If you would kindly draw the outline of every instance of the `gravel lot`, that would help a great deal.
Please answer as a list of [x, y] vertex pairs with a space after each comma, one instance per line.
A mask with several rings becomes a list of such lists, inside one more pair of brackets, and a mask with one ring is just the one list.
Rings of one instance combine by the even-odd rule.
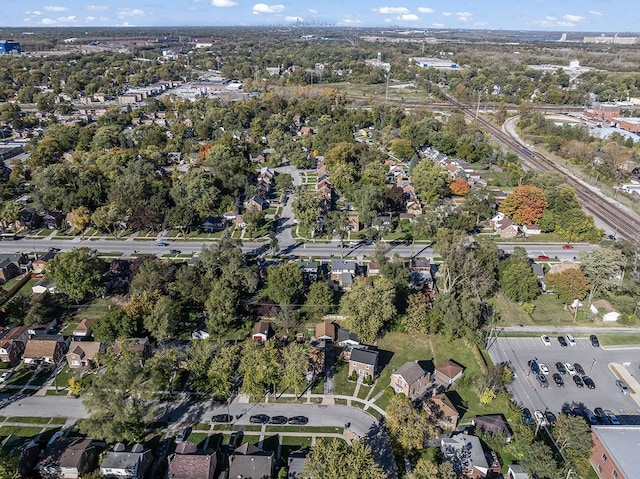
[[[532, 411], [548, 409], [555, 413], [559, 412], [564, 403], [582, 403], [591, 410], [597, 407], [612, 410], [619, 418], [623, 424], [640, 424], [640, 406], [629, 396], [623, 395], [615, 384], [616, 378], [610, 369], [608, 364], [615, 363], [622, 364], [636, 380], [640, 380], [640, 346], [608, 349], [592, 347], [589, 339], [576, 339], [576, 346], [561, 347], [556, 336], [551, 336], [551, 346], [545, 346], [540, 338], [498, 338], [489, 347], [489, 353], [494, 363], [511, 361], [516, 377], [509, 389], [518, 402]], [[596, 385], [596, 389], [578, 388], [568, 374], [562, 375], [565, 385], [560, 389], [553, 381], [552, 375], [557, 372], [555, 365], [557, 361], [581, 364], [587, 375], [591, 376]], [[550, 370], [547, 376], [549, 388], [541, 388], [534, 374], [529, 372], [528, 361], [537, 358], [538, 362], [546, 364]]]

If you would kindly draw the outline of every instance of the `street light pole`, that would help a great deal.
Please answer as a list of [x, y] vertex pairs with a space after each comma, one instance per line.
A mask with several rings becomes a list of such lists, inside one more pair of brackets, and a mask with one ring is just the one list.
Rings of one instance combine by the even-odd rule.
[[590, 370], [589, 376], [591, 376], [592, 371], [594, 366], [596, 362], [596, 360], [594, 357], [592, 363]]

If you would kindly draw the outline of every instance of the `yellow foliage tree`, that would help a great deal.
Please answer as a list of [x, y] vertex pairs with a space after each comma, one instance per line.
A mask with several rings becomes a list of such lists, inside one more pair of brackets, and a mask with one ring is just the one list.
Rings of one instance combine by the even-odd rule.
[[491, 389], [487, 388], [483, 392], [480, 398], [480, 403], [485, 406], [489, 405], [495, 398], [496, 396], [495, 392]]
[[76, 377], [74, 376], [69, 379], [68, 383], [68, 387], [70, 392], [73, 396], [79, 396], [82, 388], [82, 386], [81, 381]]

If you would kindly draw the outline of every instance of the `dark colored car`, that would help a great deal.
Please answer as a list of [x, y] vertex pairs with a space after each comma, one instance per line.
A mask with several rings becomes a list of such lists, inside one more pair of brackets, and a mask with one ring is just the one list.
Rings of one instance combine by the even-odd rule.
[[272, 416], [268, 422], [268, 424], [278, 425], [282, 425], [287, 423], [288, 419], [284, 416]]
[[585, 419], [589, 424], [593, 425], [597, 425], [599, 422], [597, 418], [593, 413], [592, 411], [587, 408], [583, 408], [585, 409], [582, 409], [582, 414]]
[[534, 422], [532, 415], [529, 409], [527, 408], [523, 408], [522, 410], [522, 414], [524, 422], [527, 424], [533, 424]]
[[564, 382], [560, 374], [556, 373], [553, 374], [553, 379], [557, 386], [562, 388], [563, 386], [564, 388]]
[[611, 423], [609, 419], [609, 418], [605, 412], [602, 407], [597, 407], [593, 410], [594, 414], [601, 424], [606, 425], [612, 424]]
[[232, 422], [232, 416], [228, 414], [220, 414], [218, 415], [214, 415], [212, 418], [212, 422], [217, 423], [228, 423]]
[[530, 368], [531, 372], [532, 372], [537, 375], [540, 374], [540, 369], [536, 361], [534, 360], [530, 360], [528, 361], [528, 365]]
[[562, 347], [567, 347], [568, 345], [567, 340], [562, 336], [557, 337], [558, 341]]
[[591, 335], [590, 338], [591, 343], [593, 347], [598, 347], [600, 346], [599, 341], [596, 335]]
[[574, 363], [574, 366], [576, 373], [582, 376], [583, 376], [586, 374], [584, 368], [578, 363]]
[[267, 424], [271, 418], [267, 415], [263, 414], [258, 414], [256, 415], [252, 415], [250, 418], [250, 423], [255, 424]]
[[231, 434], [228, 445], [228, 451], [231, 452], [234, 450], [241, 444], [243, 436], [243, 432], [241, 431], [236, 431]]
[[580, 376], [575, 375], [571, 377], [578, 388], [583, 388], [584, 386], [584, 384]]
[[170, 254], [180, 254], [182, 250], [172, 249], [170, 250]]
[[561, 362], [557, 362], [556, 361], [555, 366], [559, 373], [564, 375], [565, 374], [567, 373], [566, 368], [565, 368], [563, 363]]
[[572, 409], [569, 405], [565, 403], [562, 407], [561, 410], [561, 412], [569, 417], [575, 417], [576, 415]]
[[306, 425], [308, 422], [308, 418], [304, 416], [295, 416], [288, 419], [288, 424], [293, 425]]
[[582, 379], [584, 383], [587, 387], [589, 389], [595, 389], [596, 387], [596, 386], [593, 380], [588, 376], [583, 376]]
[[548, 388], [549, 386], [549, 384], [547, 378], [542, 374], [538, 374], [536, 377], [542, 388]]
[[548, 424], [552, 426], [553, 426], [556, 424], [557, 420], [556, 416], [551, 412], [550, 411], [546, 411], [545, 413], [545, 417]]

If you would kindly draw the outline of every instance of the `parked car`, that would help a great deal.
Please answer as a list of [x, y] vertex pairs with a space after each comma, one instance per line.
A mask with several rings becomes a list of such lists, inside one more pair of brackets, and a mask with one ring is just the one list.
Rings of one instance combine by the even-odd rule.
[[232, 416], [228, 414], [220, 414], [218, 415], [214, 415], [212, 418], [212, 422], [217, 423], [228, 423], [232, 422]]
[[624, 395], [629, 395], [629, 390], [625, 382], [621, 380], [616, 380], [616, 385], [620, 390], [620, 392]]
[[576, 375], [576, 371], [573, 365], [572, 364], [567, 362], [567, 363], [564, 364], [566, 370], [568, 374], [572, 376]]
[[548, 375], [549, 373], [549, 368], [544, 363], [540, 363], [539, 366], [540, 372], [543, 374]]
[[181, 428], [176, 435], [175, 440], [176, 443], [179, 443], [184, 442], [189, 433], [189, 432], [188, 428]]
[[593, 347], [599, 347], [600, 345], [599, 341], [596, 335], [591, 335], [590, 338], [591, 343]]
[[360, 241], [350, 241], [348, 244], [349, 247], [356, 247], [360, 245]]
[[615, 425], [620, 425], [620, 422], [617, 416], [610, 410], [605, 410], [605, 414], [606, 414], [610, 422], [610, 424]]
[[529, 409], [527, 408], [523, 408], [522, 411], [523, 420], [525, 423], [526, 424], [533, 424], [534, 422], [533, 418]]
[[182, 250], [172, 249], [168, 252], [170, 252], [170, 254], [180, 254]]
[[241, 444], [243, 436], [243, 432], [241, 431], [236, 431], [231, 434], [231, 435], [229, 439], [228, 447], [228, 451], [231, 452], [234, 450]]
[[562, 407], [561, 410], [561, 412], [569, 417], [575, 417], [576, 415], [573, 410], [569, 405], [565, 403]]
[[556, 362], [555, 365], [556, 368], [560, 374], [567, 374], [566, 368], [565, 368], [563, 363], [561, 362]]
[[545, 255], [539, 255], [538, 258], [538, 260], [549, 260], [550, 258], [549, 256]]
[[564, 382], [560, 374], [556, 373], [553, 374], [553, 379], [557, 386], [562, 388], [563, 386], [564, 388]]
[[563, 336], [559, 336], [557, 339], [561, 346], [563, 347], [567, 347], [568, 345], [566, 340]]
[[549, 336], [547, 335], [542, 335], [541, 338], [542, 341], [545, 346], [551, 346], [551, 342]]
[[64, 436], [64, 431], [57, 431], [52, 435], [47, 444], [47, 447], [51, 446], [53, 444], [59, 439]]
[[586, 374], [584, 368], [578, 363], [574, 363], [573, 367], [574, 366], [576, 373], [582, 376], [583, 376]]
[[598, 420], [591, 410], [587, 408], [583, 408], [582, 411], [583, 417], [592, 425], [596, 425], [598, 424]]
[[271, 418], [267, 415], [263, 414], [258, 414], [256, 415], [252, 415], [250, 418], [250, 423], [255, 424], [267, 424]]
[[281, 425], [286, 424], [288, 420], [287, 417], [283, 416], [274, 416], [269, 419], [268, 424], [277, 425]]
[[528, 361], [528, 365], [530, 368], [531, 372], [532, 372], [537, 375], [540, 373], [540, 370], [538, 365], [536, 361], [534, 360], [530, 360]]
[[588, 376], [583, 376], [582, 379], [584, 383], [587, 387], [589, 389], [595, 389], [596, 387], [596, 386], [593, 380]]
[[572, 249], [574, 248], [573, 245], [567, 244], [566, 244], [561, 247], [564, 249]]
[[569, 333], [568, 332], [565, 336], [565, 337], [567, 341], [570, 346], [576, 346], [576, 342], [573, 336]]
[[4, 382], [8, 380], [14, 373], [14, 371], [10, 370], [3, 372], [0, 376], [0, 382]]
[[549, 425], [553, 426], [556, 424], [557, 420], [556, 416], [550, 411], [545, 411], [545, 418], [547, 422]]
[[542, 388], [548, 388], [549, 386], [549, 384], [547, 378], [542, 374], [538, 374], [536, 377]]
[[288, 420], [288, 424], [293, 425], [306, 425], [308, 422], [308, 418], [304, 416], [293, 416], [295, 417], [290, 417]]
[[542, 411], [538, 410], [537, 409], [534, 413], [535, 418], [537, 423], [541, 425], [542, 426], [547, 425], [546, 419], [544, 414]]
[[608, 425], [610, 424], [610, 421], [604, 410], [600, 407], [596, 407], [593, 412], [596, 417], [600, 422], [601, 424]]
[[161, 242], [157, 243], [157, 246], [160, 247], [164, 247], [169, 246], [169, 243], [164, 242]]
[[581, 377], [576, 375], [572, 377], [572, 378], [574, 382], [578, 388], [583, 388], [584, 386], [584, 384]]

